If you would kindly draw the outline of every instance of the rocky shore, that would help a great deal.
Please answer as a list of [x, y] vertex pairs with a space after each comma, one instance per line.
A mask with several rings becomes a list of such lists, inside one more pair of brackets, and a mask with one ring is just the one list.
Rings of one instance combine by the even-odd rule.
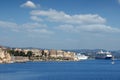
[[0, 48], [0, 63], [12, 63], [11, 57], [9, 53], [8, 54], [6, 50], [5, 52], [5, 50]]

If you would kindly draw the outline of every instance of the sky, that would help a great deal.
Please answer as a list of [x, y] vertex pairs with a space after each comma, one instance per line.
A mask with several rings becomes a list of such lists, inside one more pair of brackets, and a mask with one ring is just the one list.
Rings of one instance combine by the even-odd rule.
[[2, 45], [12, 47], [32, 47], [39, 48], [58, 49], [99, 49], [116, 50], [120, 50], [120, 0], [0, 0], [0, 45]]

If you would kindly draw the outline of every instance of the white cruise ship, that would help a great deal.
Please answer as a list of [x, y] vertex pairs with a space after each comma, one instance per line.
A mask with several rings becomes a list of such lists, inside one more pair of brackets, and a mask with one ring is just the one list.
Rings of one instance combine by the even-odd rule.
[[76, 55], [76, 58], [79, 60], [84, 60], [88, 59], [88, 56], [86, 56], [82, 54], [81, 55], [80, 53]]

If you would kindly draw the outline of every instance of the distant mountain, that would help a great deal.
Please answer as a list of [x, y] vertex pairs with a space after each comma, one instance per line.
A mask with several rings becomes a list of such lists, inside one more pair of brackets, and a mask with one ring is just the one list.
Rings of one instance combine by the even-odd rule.
[[[101, 50], [106, 52], [107, 51], [109, 50], [101, 49], [74, 49], [72, 50], [63, 50], [66, 51], [71, 51], [72, 52], [84, 54], [91, 57], [92, 58], [94, 58], [97, 52], [101, 51]], [[118, 59], [120, 59], [120, 50], [115, 50], [117, 51], [108, 51], [111, 52], [114, 57]]]
[[0, 45], [0, 48], [5, 49], [3, 48], [7, 48], [7, 47]]
[[[101, 49], [62, 49], [62, 50], [67, 52], [68, 51], [78, 53], [84, 54], [91, 57], [94, 57], [96, 53], [102, 50], [103, 51], [107, 51], [109, 50]], [[108, 51], [111, 52], [114, 57], [115, 55], [115, 57], [120, 59], [120, 50], [116, 50], [112, 51]], [[17, 48], [19, 47], [12, 47], [4, 46], [0, 45], [0, 48], [7, 49], [14, 48], [12, 49]], [[39, 49], [44, 50], [46, 48], [38, 48], [30, 47], [27, 47], [23, 48], [20, 49]], [[50, 50], [49, 48], [48, 50]]]
[[78, 49], [66, 50], [62, 49], [65, 51], [70, 51], [78, 53], [95, 53], [102, 50], [102, 51], [106, 51], [108, 50], [100, 49]]
[[120, 50], [116, 50], [118, 51], [112, 51], [110, 52], [114, 55], [112, 56], [116, 56], [115, 57], [120, 59]]

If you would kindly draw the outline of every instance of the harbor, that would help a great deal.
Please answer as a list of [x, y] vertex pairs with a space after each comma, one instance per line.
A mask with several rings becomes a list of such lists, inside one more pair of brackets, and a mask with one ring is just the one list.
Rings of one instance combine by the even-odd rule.
[[100, 49], [95, 52], [95, 50], [92, 51], [94, 52], [89, 52], [89, 50], [83, 53], [79, 51], [79, 52], [76, 50], [63, 50], [47, 49], [39, 49], [35, 48], [31, 49], [27, 48], [28, 49], [24, 48], [13, 48], [1, 47], [0, 50], [0, 63], [14, 63], [34, 61], [76, 61], [91, 60], [91, 59], [94, 60], [100, 59], [101, 60], [111, 60], [112, 62], [112, 64], [114, 64], [114, 60], [117, 59], [119, 60], [119, 58], [117, 58], [118, 56], [117, 57], [112, 53], [108, 51], [103, 51]]

